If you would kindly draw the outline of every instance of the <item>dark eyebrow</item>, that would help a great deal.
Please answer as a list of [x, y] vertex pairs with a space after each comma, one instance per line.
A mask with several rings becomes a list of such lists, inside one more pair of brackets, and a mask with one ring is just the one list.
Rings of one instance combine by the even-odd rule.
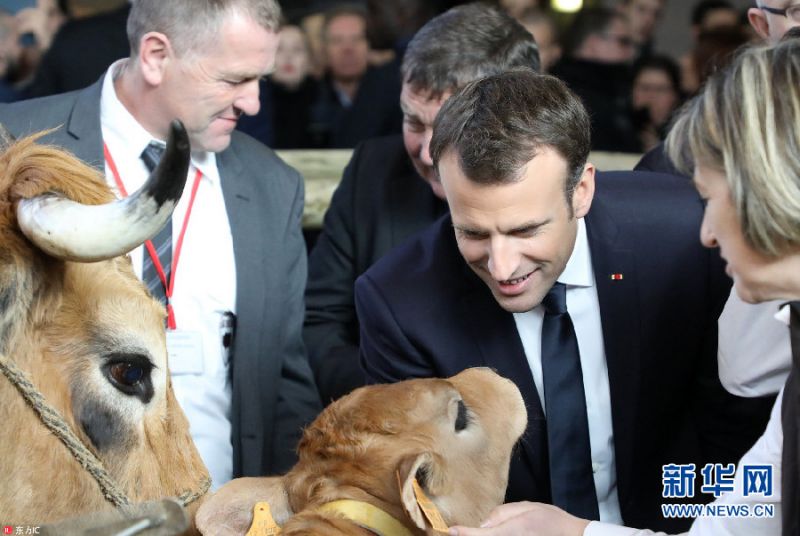
[[240, 72], [225, 72], [221, 73], [222, 79], [235, 81], [239, 83], [254, 80], [259, 79], [270, 74], [272, 69], [270, 71], [263, 73], [248, 72], [244, 73]]
[[550, 223], [551, 220], [549, 218], [543, 221], [535, 221], [526, 223], [519, 226], [511, 229], [507, 231], [507, 234], [511, 234], [522, 233], [526, 232], [533, 231]]
[[488, 232], [484, 230], [477, 229], [462, 225], [453, 223], [452, 226], [456, 231], [477, 234], [488, 234]]
[[[512, 234], [523, 233], [533, 231], [550, 223], [551, 219], [549, 218], [543, 221], [538, 221], [528, 222], [508, 230], [504, 230], [502, 234]], [[478, 234], [491, 234], [487, 231], [482, 229], [478, 229], [463, 225], [453, 223], [452, 225], [455, 230], [465, 233]]]
[[412, 117], [418, 119], [417, 114], [409, 110], [407, 105], [401, 100], [399, 104], [402, 112], [404, 115]]
[[406, 110], [401, 108], [403, 115], [406, 119], [415, 121], [419, 122], [423, 122], [422, 121], [419, 117], [419, 116], [414, 113], [407, 111]]

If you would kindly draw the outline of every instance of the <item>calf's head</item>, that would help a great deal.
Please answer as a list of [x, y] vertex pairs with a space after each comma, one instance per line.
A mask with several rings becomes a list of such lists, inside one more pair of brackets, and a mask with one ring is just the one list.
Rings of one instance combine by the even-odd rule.
[[514, 384], [487, 369], [469, 369], [449, 379], [416, 379], [395, 384], [364, 387], [333, 403], [306, 429], [299, 446], [299, 462], [284, 477], [239, 479], [226, 485], [199, 509], [197, 519], [198, 527], [205, 534], [223, 535], [244, 534], [252, 521], [252, 508], [257, 501], [266, 501], [286, 534], [306, 531], [334, 534], [357, 534], [364, 529], [338, 515], [318, 510], [324, 505], [342, 499], [352, 499], [376, 506], [404, 525], [414, 534], [432, 530], [411, 488], [414, 478], [448, 524], [477, 524], [504, 498], [512, 449], [526, 427], [527, 419], [522, 397]]

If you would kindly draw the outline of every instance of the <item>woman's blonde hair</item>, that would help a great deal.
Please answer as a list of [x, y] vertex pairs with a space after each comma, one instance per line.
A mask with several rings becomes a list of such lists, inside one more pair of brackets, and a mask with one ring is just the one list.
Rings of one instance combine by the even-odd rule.
[[725, 175], [745, 238], [754, 249], [766, 255], [775, 256], [800, 248], [800, 38], [785, 40], [774, 47], [760, 46], [743, 49], [727, 68], [710, 77], [701, 93], [684, 106], [672, 128], [666, 142], [668, 154], [681, 172], [690, 173], [697, 164], [721, 171]]

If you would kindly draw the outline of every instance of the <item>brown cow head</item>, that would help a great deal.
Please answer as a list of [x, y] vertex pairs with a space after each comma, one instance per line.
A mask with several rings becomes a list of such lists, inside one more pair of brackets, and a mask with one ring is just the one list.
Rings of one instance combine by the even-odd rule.
[[[102, 176], [64, 151], [35, 144], [35, 137], [21, 140], [0, 152], [0, 355], [23, 371], [79, 438], [96, 456], [133, 503], [173, 495], [197, 488], [207, 473], [190, 438], [188, 424], [173, 395], [167, 368], [163, 307], [152, 299], [134, 275], [129, 258], [119, 256], [155, 234], [168, 218], [184, 186], [189, 158], [189, 142], [181, 125], [175, 123], [164, 159], [141, 190], [124, 201], [115, 201]], [[111, 509], [95, 480], [82, 468], [62, 443], [45, 428], [8, 379], [0, 374], [0, 471], [5, 485], [0, 486], [0, 511], [4, 522], [44, 524], [87, 512]]]
[[341, 499], [354, 499], [375, 505], [402, 523], [414, 534], [432, 532], [410, 488], [415, 477], [429, 498], [434, 502], [447, 524], [477, 525], [504, 498], [512, 449], [526, 427], [527, 417], [522, 398], [516, 385], [487, 369], [469, 369], [449, 379], [419, 379], [388, 385], [371, 386], [359, 389], [330, 405], [306, 430], [299, 446], [299, 463], [283, 477], [238, 479], [224, 486], [201, 507], [197, 516], [197, 527], [205, 534], [219, 536], [244, 534], [251, 523], [253, 506], [259, 501], [267, 501], [278, 523], [283, 523], [283, 533], [362, 534], [358, 526], [335, 515], [314, 511], [324, 504]]

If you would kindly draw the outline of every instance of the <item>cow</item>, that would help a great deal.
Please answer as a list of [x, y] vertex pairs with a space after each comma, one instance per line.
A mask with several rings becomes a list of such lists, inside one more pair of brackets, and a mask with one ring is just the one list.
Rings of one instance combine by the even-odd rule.
[[299, 461], [284, 477], [238, 478], [223, 486], [200, 507], [196, 519], [198, 529], [205, 535], [228, 536], [245, 534], [253, 519], [254, 506], [259, 502], [267, 502], [276, 523], [282, 526], [282, 536], [301, 534], [341, 535], [346, 534], [433, 534], [433, 521], [428, 520], [424, 500], [413, 491], [415, 478], [425, 496], [434, 503], [445, 525], [461, 524], [476, 525], [504, 498], [512, 450], [527, 426], [527, 412], [516, 384], [484, 368], [468, 369], [449, 379], [416, 379], [393, 384], [362, 387], [329, 405], [305, 431], [298, 448]]
[[157, 233], [169, 218], [183, 189], [189, 165], [189, 140], [181, 124], [174, 121], [165, 155], [144, 186], [126, 199], [117, 200], [101, 174], [63, 150], [38, 144], [38, 135], [15, 141], [3, 130], [0, 154], [0, 372], [0, 476], [0, 524], [47, 524], [89, 512], [103, 511], [162, 497], [183, 497], [193, 513], [208, 488], [208, 474], [189, 435], [188, 423], [173, 394], [168, 373], [163, 308], [136, 277], [126, 253]]

